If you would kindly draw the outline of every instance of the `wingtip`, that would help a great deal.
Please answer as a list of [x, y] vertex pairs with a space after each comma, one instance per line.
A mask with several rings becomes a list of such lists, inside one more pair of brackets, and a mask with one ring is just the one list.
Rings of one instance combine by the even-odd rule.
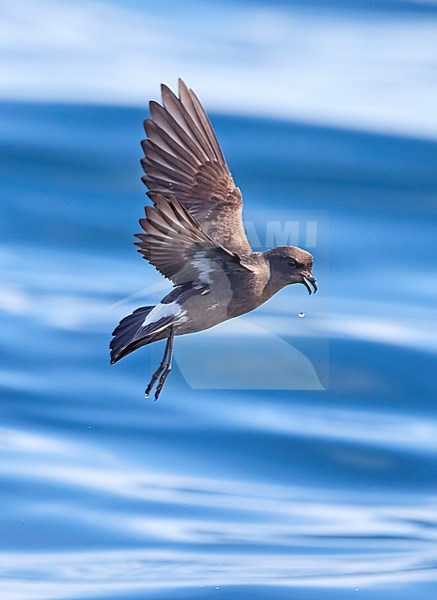
[[185, 91], [185, 92], [188, 91], [188, 88], [186, 84], [182, 78], [180, 76], [178, 79], [178, 90], [179, 98], [181, 98], [181, 94]]
[[162, 112], [163, 108], [160, 103], [154, 100], [149, 101], [149, 111], [151, 115], [152, 118], [148, 120], [151, 120], [153, 123], [153, 117]]
[[152, 119], [150, 118], [146, 118], [143, 122], [143, 127], [146, 134], [148, 138], [152, 135], [155, 129], [155, 125]]
[[171, 93], [171, 89], [165, 83], [161, 83], [160, 88], [161, 92], [161, 96], [163, 99], [165, 95], [169, 93]]

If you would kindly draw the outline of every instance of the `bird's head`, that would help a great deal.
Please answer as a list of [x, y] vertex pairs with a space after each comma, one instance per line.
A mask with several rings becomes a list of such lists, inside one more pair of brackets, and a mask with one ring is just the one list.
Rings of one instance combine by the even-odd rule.
[[271, 279], [276, 279], [277, 282], [283, 286], [291, 284], [299, 283], [304, 284], [310, 295], [318, 290], [316, 280], [312, 274], [313, 258], [310, 253], [297, 247], [291, 246], [284, 246], [269, 250], [264, 253], [265, 258], [269, 261], [271, 270]]

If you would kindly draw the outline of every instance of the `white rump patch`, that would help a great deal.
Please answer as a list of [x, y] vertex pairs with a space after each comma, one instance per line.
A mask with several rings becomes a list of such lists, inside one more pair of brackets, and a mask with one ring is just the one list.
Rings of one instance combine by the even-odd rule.
[[175, 301], [167, 304], [160, 303], [155, 306], [146, 317], [142, 325], [143, 326], [158, 322], [160, 319], [172, 316], [176, 318], [185, 316], [186, 311], [182, 309], [178, 302]]

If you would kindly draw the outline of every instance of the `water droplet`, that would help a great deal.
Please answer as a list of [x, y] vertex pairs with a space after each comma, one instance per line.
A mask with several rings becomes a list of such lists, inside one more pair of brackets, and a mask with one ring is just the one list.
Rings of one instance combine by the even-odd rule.
[[299, 318], [304, 318], [306, 316], [304, 312], [299, 312], [298, 315]]

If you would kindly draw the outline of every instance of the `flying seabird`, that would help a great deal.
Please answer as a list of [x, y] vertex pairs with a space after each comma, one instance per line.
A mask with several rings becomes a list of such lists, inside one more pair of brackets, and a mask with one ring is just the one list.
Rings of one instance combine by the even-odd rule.
[[201, 331], [253, 310], [265, 302], [286, 285], [302, 283], [310, 294], [317, 291], [316, 279], [312, 276], [313, 256], [308, 252], [295, 246], [282, 246], [262, 252], [253, 252], [246, 236], [242, 220], [242, 194], [234, 182], [207, 114], [194, 92], [179, 79], [179, 98], [163, 83], [161, 105], [154, 101], [150, 101], [150, 118], [144, 121], [146, 139], [141, 142], [144, 153], [141, 163], [145, 174], [142, 178], [152, 204], [145, 207], [145, 218], [140, 219], [141, 233], [136, 234], [138, 250], [162, 275], [173, 282], [174, 288], [155, 306], [141, 307], [123, 319], [115, 329], [110, 345], [112, 364], [140, 347], [166, 338], [164, 355], [145, 392], [147, 398], [156, 383], [155, 400], [159, 396], [171, 368], [175, 336]]

